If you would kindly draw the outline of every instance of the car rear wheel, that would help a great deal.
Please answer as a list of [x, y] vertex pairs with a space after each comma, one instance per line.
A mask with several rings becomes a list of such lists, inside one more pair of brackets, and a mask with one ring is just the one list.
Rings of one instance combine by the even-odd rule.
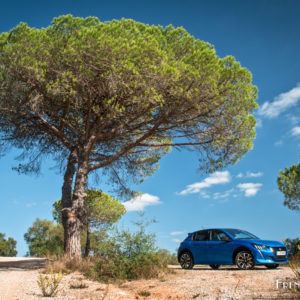
[[219, 269], [220, 265], [212, 264], [214, 265], [210, 265], [211, 268], [215, 270]]
[[194, 265], [193, 258], [191, 254], [192, 253], [187, 252], [183, 252], [180, 256], [179, 261], [180, 264], [183, 269], [192, 269]]
[[269, 269], [275, 269], [280, 265], [278, 264], [266, 264], [265, 266]]
[[238, 252], [235, 258], [235, 262], [239, 269], [245, 270], [249, 270], [254, 268], [254, 259], [252, 253], [248, 251], [241, 251], [239, 252]]

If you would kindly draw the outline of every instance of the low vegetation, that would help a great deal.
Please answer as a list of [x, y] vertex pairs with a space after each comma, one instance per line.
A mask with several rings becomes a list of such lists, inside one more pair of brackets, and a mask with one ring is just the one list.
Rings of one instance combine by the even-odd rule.
[[[293, 272], [295, 276], [296, 282], [299, 283], [300, 283], [300, 252], [299, 252], [293, 256], [290, 261], [290, 267]], [[298, 286], [295, 285], [293, 289], [292, 287], [292, 291], [297, 294], [297, 295], [300, 299], [300, 288], [299, 284]]]
[[0, 234], [0, 256], [11, 257], [13, 257], [17, 255], [16, 247], [17, 243], [13, 238], [5, 238], [5, 234], [1, 233]]
[[48, 274], [40, 274], [37, 283], [44, 297], [52, 297], [56, 296], [59, 291], [60, 291], [64, 288], [61, 284], [64, 275], [62, 271], [58, 272], [60, 273], [55, 273], [52, 269]]
[[75, 271], [79, 271], [92, 279], [107, 282], [121, 279], [127, 279], [129, 280], [143, 278], [145, 279], [162, 277], [164, 273], [169, 272], [168, 265], [177, 262], [176, 256], [165, 249], [157, 249], [155, 245], [155, 235], [146, 232], [146, 226], [152, 222], [143, 221], [141, 215], [141, 220], [135, 223], [137, 230], [131, 232], [124, 228], [120, 230], [115, 228], [110, 234], [102, 234], [98, 236], [98, 240], [94, 240], [92, 250], [93, 256], [81, 259], [71, 258], [67, 256], [59, 256], [55, 258], [51, 258], [46, 270], [52, 269], [56, 272], [62, 271], [68, 273]]
[[88, 288], [88, 286], [81, 278], [80, 280], [74, 281], [72, 281], [69, 285], [70, 289], [83, 289]]
[[285, 244], [289, 254], [291, 257], [296, 255], [300, 250], [300, 239], [298, 238], [293, 239], [287, 238], [283, 240], [284, 245]]

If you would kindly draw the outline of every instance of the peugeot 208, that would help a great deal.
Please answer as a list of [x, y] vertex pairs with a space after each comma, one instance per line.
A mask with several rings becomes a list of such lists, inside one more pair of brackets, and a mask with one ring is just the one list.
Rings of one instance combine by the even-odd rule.
[[237, 229], [226, 229], [218, 228], [216, 229], [209, 229], [197, 231], [189, 234], [187, 238], [181, 243], [178, 252], [178, 261], [183, 269], [192, 269], [195, 264], [205, 264], [209, 265], [214, 269], [218, 269], [222, 265], [232, 265], [236, 264], [239, 268], [245, 270], [254, 268], [255, 265], [264, 265], [268, 268], [272, 269], [277, 268], [280, 263], [289, 263], [287, 250], [284, 244], [276, 241], [262, 240], [256, 236], [246, 231]]

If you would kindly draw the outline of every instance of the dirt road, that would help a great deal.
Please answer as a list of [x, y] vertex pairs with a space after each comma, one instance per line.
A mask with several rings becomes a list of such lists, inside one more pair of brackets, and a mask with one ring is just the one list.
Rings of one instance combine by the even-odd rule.
[[[65, 276], [62, 283], [63, 290], [59, 293], [55, 299], [149, 299], [265, 299], [296, 299], [288, 289], [283, 287], [284, 282], [294, 282], [293, 274], [288, 267], [281, 267], [275, 270], [268, 270], [263, 267], [258, 267], [250, 271], [241, 271], [234, 267], [224, 267], [218, 270], [213, 270], [205, 266], [197, 266], [192, 270], [187, 271], [183, 270], [178, 266], [169, 266], [174, 272], [158, 279], [152, 280], [125, 281], [118, 284], [111, 284], [109, 285], [84, 279], [82, 275], [74, 273]], [[36, 282], [41, 268], [45, 262], [45, 260], [24, 258], [0, 258], [0, 300], [21, 300], [44, 299], [41, 294]], [[88, 287], [81, 289], [77, 289], [69, 287], [75, 284], [82, 281]]]

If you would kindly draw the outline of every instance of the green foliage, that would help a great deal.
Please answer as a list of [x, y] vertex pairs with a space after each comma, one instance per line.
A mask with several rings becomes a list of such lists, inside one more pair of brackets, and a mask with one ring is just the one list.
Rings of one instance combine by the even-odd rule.
[[5, 239], [5, 235], [6, 234], [0, 233], [0, 256], [3, 256], [8, 257], [12, 256], [12, 257], [17, 255], [16, 246], [17, 242], [12, 238]]
[[159, 248], [158, 253], [163, 261], [165, 261], [165, 264], [170, 265], [177, 265], [178, 263], [177, 255], [173, 253], [171, 253], [166, 249], [160, 249]]
[[[101, 191], [97, 190], [86, 190], [87, 195], [84, 200], [84, 207], [86, 214], [84, 220], [84, 225], [87, 226], [89, 222], [89, 226], [98, 230], [104, 231], [108, 229], [111, 225], [115, 223], [125, 214], [126, 210], [123, 204], [122, 204], [115, 198]], [[53, 217], [56, 222], [61, 223], [61, 198], [53, 203]]]
[[29, 256], [35, 256], [40, 257], [50, 255], [62, 255], [64, 251], [63, 233], [63, 229], [61, 224], [55, 224], [51, 221], [47, 220], [42, 220], [38, 218], [37, 219], [24, 235], [24, 238], [29, 248]]
[[100, 280], [106, 281], [112, 279], [133, 279], [158, 277], [162, 272], [166, 272], [168, 262], [162, 254], [155, 246], [155, 235], [145, 231], [145, 229], [148, 224], [142, 220], [135, 223], [138, 228], [137, 232], [131, 232], [125, 229], [119, 230], [116, 229], [112, 237], [106, 240], [100, 242], [99, 249], [94, 266], [86, 273], [91, 277]]
[[277, 179], [277, 182], [279, 190], [283, 193], [285, 198], [284, 203], [285, 206], [292, 210], [300, 210], [300, 163], [296, 165], [293, 164], [290, 168], [285, 168], [284, 171], [281, 170]]
[[284, 239], [283, 242], [286, 246], [289, 253], [289, 255], [293, 256], [293, 255], [297, 254], [300, 250], [300, 239], [298, 238], [293, 239], [287, 238], [288, 239]]
[[256, 107], [257, 88], [253, 86], [251, 73], [231, 56], [219, 59], [213, 45], [194, 38], [183, 28], [152, 26], [126, 19], [101, 22], [96, 18], [76, 18], [70, 15], [54, 18], [50, 27], [38, 29], [21, 23], [9, 32], [0, 34], [0, 101], [3, 114], [2, 125], [9, 125], [4, 133], [20, 147], [28, 150], [38, 139], [41, 151], [54, 153], [57, 148], [77, 149], [79, 155], [88, 159], [90, 171], [100, 168], [106, 168], [114, 178], [113, 183], [120, 184], [122, 175], [121, 169], [126, 169], [125, 175], [131, 175], [139, 181], [152, 174], [158, 167], [158, 160], [170, 151], [170, 147], [189, 147], [200, 153], [200, 167], [212, 171], [237, 161], [253, 146], [251, 141], [255, 136], [255, 118], [251, 115]]

